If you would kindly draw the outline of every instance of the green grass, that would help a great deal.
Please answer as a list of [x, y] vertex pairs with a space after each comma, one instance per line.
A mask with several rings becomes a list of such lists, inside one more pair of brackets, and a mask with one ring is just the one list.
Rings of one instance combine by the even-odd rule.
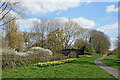
[[95, 64], [93, 61], [96, 59], [102, 57], [99, 55], [92, 55], [94, 56], [90, 58], [84, 57], [79, 58], [78, 61], [75, 61], [71, 63], [67, 63], [59, 65], [52, 66], [42, 67], [41, 68], [37, 67], [30, 66], [24, 67], [19, 67], [15, 69], [6, 69], [2, 71], [2, 77], [5, 78], [115, 78], [115, 77], [105, 71], [96, 65]]
[[109, 56], [102, 60], [100, 60], [104, 63], [109, 66], [120, 70], [120, 67], [117, 66], [120, 66], [120, 60], [118, 59], [118, 55], [109, 55]]

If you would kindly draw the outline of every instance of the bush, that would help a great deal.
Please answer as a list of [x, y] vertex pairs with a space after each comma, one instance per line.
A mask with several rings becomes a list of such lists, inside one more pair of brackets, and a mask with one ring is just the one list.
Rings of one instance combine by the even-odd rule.
[[41, 48], [33, 49], [31, 51], [25, 52], [19, 52], [19, 53], [14, 50], [9, 48], [10, 49], [7, 48], [6, 50], [4, 47], [3, 51], [2, 62], [2, 69], [9, 68], [14, 68], [22, 66], [26, 66], [35, 64], [39, 62], [45, 62], [50, 61], [61, 60], [69, 58], [68, 57], [61, 54], [56, 54], [53, 56], [51, 56], [52, 52], [49, 50]]
[[2, 55], [5, 56], [12, 56], [12, 57], [16, 56], [14, 57], [19, 56], [25, 56], [23, 57], [28, 56], [32, 56], [30, 55], [34, 56], [45, 57], [52, 56], [52, 54], [53, 54], [50, 50], [39, 47], [33, 47], [29, 50], [31, 51], [23, 52], [18, 52], [13, 49], [6, 47], [1, 49], [0, 47], [0, 51], [2, 51]]
[[74, 46], [76, 49], [80, 49], [82, 52], [82, 53], [90, 55], [88, 54], [91, 54], [95, 53], [95, 50], [92, 43], [87, 42], [83, 40], [77, 39], [74, 44]]
[[66, 56], [61, 57], [55, 56], [53, 57], [52, 58], [51, 56], [50, 61], [61, 60], [69, 58]]
[[75, 52], [70, 52], [68, 55], [69, 58], [75, 58], [77, 56]]
[[6, 47], [7, 48], [3, 48], [1, 49], [3, 57], [5, 55], [9, 56], [10, 55], [17, 55], [17, 51], [16, 51], [13, 49]]
[[39, 55], [42, 57], [52, 56], [52, 54], [53, 54], [50, 50], [39, 47], [33, 47], [29, 50], [34, 54]]
[[61, 60], [69, 58], [66, 56], [59, 57], [57, 56], [45, 57], [41, 57], [34, 55], [30, 55], [28, 56], [23, 56], [25, 57], [21, 56], [11, 57], [6, 56], [2, 57], [2, 69], [9, 68], [14, 68], [22, 66], [27, 66], [35, 64], [39, 62], [45, 62], [50, 61]]
[[18, 56], [28, 56], [29, 55], [28, 52], [18, 52], [11, 48], [5, 47], [7, 48], [4, 48], [0, 49], [1, 52], [2, 50], [2, 56], [17, 57]]
[[120, 49], [116, 48], [111, 52], [114, 54], [119, 54], [119, 50]]
[[89, 55], [94, 54], [92, 53], [96, 53], [95, 52], [93, 45], [91, 43], [87, 43], [87, 41], [85, 45], [82, 45], [84, 46], [79, 49], [82, 50], [84, 54]]
[[63, 57], [64, 55], [60, 53], [57, 53], [53, 54], [53, 56]]
[[2, 61], [2, 69], [9, 68], [14, 68], [22, 66], [26, 66], [30, 65], [34, 63], [35, 62], [31, 61], [33, 59], [24, 59], [20, 58], [16, 59], [7, 59], [3, 58]]
[[14, 59], [19, 57], [20, 56], [16, 53], [18, 52], [13, 49], [7, 47], [5, 48], [0, 49], [2, 50], [2, 58], [7, 60], [10, 59]]

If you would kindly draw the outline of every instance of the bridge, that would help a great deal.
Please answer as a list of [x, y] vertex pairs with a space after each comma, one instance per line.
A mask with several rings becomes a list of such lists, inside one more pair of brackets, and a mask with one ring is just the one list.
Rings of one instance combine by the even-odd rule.
[[71, 52], [75, 52], [77, 56], [75, 57], [78, 57], [78, 55], [84, 55], [84, 54], [83, 50], [77, 49], [63, 49], [63, 50], [58, 53], [60, 53], [66, 55], [64, 56], [69, 56], [67, 55]]
[[64, 54], [65, 56], [69, 56], [67, 55], [71, 52], [75, 52], [77, 56], [75, 57], [78, 57], [78, 55], [84, 55], [86, 53], [84, 53], [86, 45], [86, 44], [80, 49], [72, 49], [74, 48], [70, 49], [64, 49], [61, 51], [59, 51], [59, 53]]

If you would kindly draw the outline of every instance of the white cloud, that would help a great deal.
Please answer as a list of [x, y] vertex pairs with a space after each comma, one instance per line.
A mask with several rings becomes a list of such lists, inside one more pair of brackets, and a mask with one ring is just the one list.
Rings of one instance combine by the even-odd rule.
[[63, 12], [61, 11], [59, 11], [56, 13], [58, 15]]
[[40, 0], [35, 0], [29, 1], [21, 0], [21, 1], [23, 5], [23, 6], [27, 8], [28, 12], [31, 12], [33, 14], [41, 13], [39, 14], [44, 13], [51, 12], [61, 10], [68, 10], [66, 9], [76, 7], [80, 5], [80, 1], [79, 3], [80, 0], [75, 0], [75, 2], [71, 2], [67, 0], [58, 0], [50, 1], [52, 0], [47, 0], [43, 1], [45, 0], [42, 0], [38, 1]]
[[56, 17], [58, 18], [54, 18], [53, 17], [52, 22], [53, 20], [57, 22], [64, 23], [68, 21], [68, 18], [60, 17]]
[[114, 8], [116, 7], [113, 5], [108, 6], [106, 8], [106, 12], [118, 12], [118, 8]]
[[[36, 14], [40, 14], [44, 13], [57, 11], [62, 10], [66, 10], [70, 8], [78, 7], [80, 4], [80, 2], [86, 2], [88, 4], [92, 2], [92, 0], [9, 0], [12, 2], [16, 2], [18, 1], [22, 4], [19, 4], [24, 8], [26, 9], [26, 13], [31, 12], [29, 13]], [[59, 14], [59, 13], [60, 12], [56, 13]]]
[[[33, 1], [42, 2], [47, 2], [45, 1], [53, 2], [57, 2], [55, 1], [59, 2], [63, 2], [67, 1], [72, 2], [78, 2], [78, 0], [58, 0], [60, 1], [54, 0], [24, 0], [24, 2], [35, 2]], [[119, 0], [80, 0], [80, 2], [119, 2]], [[9, 0], [12, 1], [21, 1], [19, 0]], [[7, 0], [3, 0], [1, 1], [5, 1]]]
[[82, 17], [78, 17], [80, 18], [74, 18], [73, 20], [77, 22], [81, 27], [86, 28], [92, 28], [97, 25], [93, 20], [86, 19]]
[[23, 30], [25, 28], [29, 28], [34, 27], [32, 25], [34, 21], [36, 21], [40, 22], [40, 19], [34, 18], [30, 18], [32, 19], [19, 19], [15, 22], [21, 27], [19, 28]]
[[115, 29], [119, 28], [118, 27], [118, 23], [114, 23], [116, 24], [106, 25], [105, 25], [97, 29], [97, 30], [105, 32], [106, 30], [109, 31]]
[[[93, 20], [86, 19], [82, 17], [78, 17], [80, 18], [73, 18], [72, 20], [80, 25], [81, 27], [86, 28], [92, 28], [97, 25]], [[62, 18], [55, 18], [53, 19], [63, 23], [68, 21], [68, 18], [60, 17]]]
[[[21, 30], [24, 31], [24, 29], [29, 29], [33, 27], [33, 25], [32, 25], [34, 21], [42, 22], [41, 21], [41, 20], [36, 18], [32, 18], [30, 19], [19, 19], [16, 21], [18, 25], [19, 25]], [[91, 28], [97, 25], [96, 24], [94, 21], [86, 19], [82, 17], [78, 18], [70, 19], [72, 20], [80, 25], [81, 27], [86, 28]], [[55, 18], [51, 19], [54, 20], [58, 22], [63, 23], [68, 22], [68, 18], [60, 17], [59, 18]]]
[[87, 2], [85, 3], [89, 4], [94, 1], [92, 0], [87, 0]]

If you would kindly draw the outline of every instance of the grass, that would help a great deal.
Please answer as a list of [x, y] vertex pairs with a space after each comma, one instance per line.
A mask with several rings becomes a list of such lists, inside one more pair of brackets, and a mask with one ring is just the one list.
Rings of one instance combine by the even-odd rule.
[[120, 57], [117, 55], [109, 55], [109, 56], [105, 58], [102, 60], [101, 61], [107, 65], [116, 69], [119, 69], [120, 71], [120, 66], [119, 68], [120, 64], [120, 60], [118, 58]]
[[59, 65], [52, 66], [42, 67], [26, 66], [28, 67], [19, 67], [15, 69], [6, 69], [2, 71], [2, 77], [5, 78], [115, 78], [114, 76], [108, 73], [96, 65], [95, 66], [94, 60], [101, 57], [100, 55], [93, 55], [93, 56], [89, 58], [85, 57], [82, 57], [80, 58], [76, 61], [69, 63], [67, 63]]

